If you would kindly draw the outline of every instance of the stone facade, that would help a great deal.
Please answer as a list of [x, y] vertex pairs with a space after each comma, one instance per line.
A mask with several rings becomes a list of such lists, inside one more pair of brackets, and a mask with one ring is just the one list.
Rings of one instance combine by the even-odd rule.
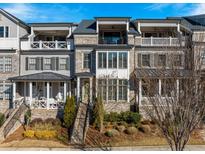
[[63, 110], [61, 109], [57, 110], [53, 109], [55, 110], [49, 110], [43, 109], [45, 110], [39, 109], [34, 109], [33, 111], [32, 109], [31, 116], [31, 120], [38, 118], [42, 118], [40, 119], [44, 120], [48, 118], [58, 118], [62, 119], [63, 117]]
[[75, 45], [93, 45], [98, 44], [98, 39], [97, 35], [75, 35], [74, 40]]

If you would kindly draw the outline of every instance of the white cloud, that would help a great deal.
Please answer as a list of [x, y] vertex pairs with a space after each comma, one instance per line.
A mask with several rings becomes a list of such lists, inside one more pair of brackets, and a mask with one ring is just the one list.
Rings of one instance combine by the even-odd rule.
[[192, 15], [205, 14], [205, 3], [200, 3], [202, 4], [197, 4], [193, 5], [191, 9], [190, 10], [189, 14]]
[[151, 10], [161, 10], [169, 6], [171, 4], [165, 3], [155, 3], [157, 4], [152, 4], [149, 6], [144, 9]]
[[4, 10], [8, 11], [8, 12], [17, 17], [23, 20], [27, 20], [33, 18], [31, 17], [35, 16], [35, 14], [32, 6], [28, 4], [22, 4], [19, 3], [15, 4], [11, 4], [4, 8]]

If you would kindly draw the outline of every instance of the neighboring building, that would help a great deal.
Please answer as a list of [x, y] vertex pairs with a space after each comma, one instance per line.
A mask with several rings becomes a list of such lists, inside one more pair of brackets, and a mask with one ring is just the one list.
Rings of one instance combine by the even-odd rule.
[[[4, 112], [9, 109], [18, 107], [18, 103], [22, 100], [34, 110], [50, 112], [54, 110], [57, 111], [62, 108], [68, 95], [76, 96], [77, 102], [92, 101], [94, 97], [100, 94], [105, 102], [105, 107], [107, 111], [122, 111], [131, 110], [137, 100], [141, 106], [146, 99], [146, 89], [154, 88], [143, 82], [143, 76], [148, 75], [156, 85], [151, 96], [156, 92], [164, 96], [171, 92], [166, 88], [166, 84], [171, 76], [169, 73], [172, 65], [179, 71], [179, 77], [186, 76], [187, 70], [183, 48], [186, 38], [191, 35], [196, 49], [204, 56], [204, 47], [198, 49], [198, 44], [202, 45], [205, 39], [204, 33], [205, 31], [205, 16], [203, 15], [188, 17], [157, 19], [139, 19], [133, 20], [129, 17], [97, 17], [92, 20], [82, 20], [79, 24], [71, 23], [37, 23], [27, 24], [23, 22], [7, 12], [1, 9], [0, 12], [0, 73], [0, 111]], [[136, 73], [137, 85], [133, 84], [132, 75], [134, 71]], [[159, 79], [160, 73], [166, 73], [167, 77], [163, 80]], [[180, 81], [177, 79], [175, 85], [179, 87]], [[137, 91], [137, 99], [135, 99], [135, 91]], [[202, 36], [203, 40], [198, 37]]]

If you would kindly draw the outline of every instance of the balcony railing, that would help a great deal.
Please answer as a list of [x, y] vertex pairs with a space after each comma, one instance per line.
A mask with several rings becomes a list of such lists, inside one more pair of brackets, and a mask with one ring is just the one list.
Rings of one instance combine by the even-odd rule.
[[31, 48], [34, 49], [67, 49], [69, 45], [69, 42], [65, 41], [32, 41], [30, 45]]
[[150, 37], [144, 38], [146, 37], [142, 38], [142, 40], [141, 45], [144, 46], [180, 46], [180, 44], [181, 43], [182, 43], [181, 45], [184, 45], [184, 37], [181, 42], [180, 41], [179, 38], [165, 37]]
[[99, 38], [99, 44], [125, 44], [126, 42], [127, 41], [123, 38], [115, 39], [117, 38]]

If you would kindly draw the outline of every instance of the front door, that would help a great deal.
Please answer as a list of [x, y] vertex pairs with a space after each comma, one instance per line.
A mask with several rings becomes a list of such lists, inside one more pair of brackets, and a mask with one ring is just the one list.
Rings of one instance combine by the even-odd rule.
[[82, 89], [82, 101], [88, 101], [89, 95], [89, 81], [88, 80], [84, 80], [83, 82]]

